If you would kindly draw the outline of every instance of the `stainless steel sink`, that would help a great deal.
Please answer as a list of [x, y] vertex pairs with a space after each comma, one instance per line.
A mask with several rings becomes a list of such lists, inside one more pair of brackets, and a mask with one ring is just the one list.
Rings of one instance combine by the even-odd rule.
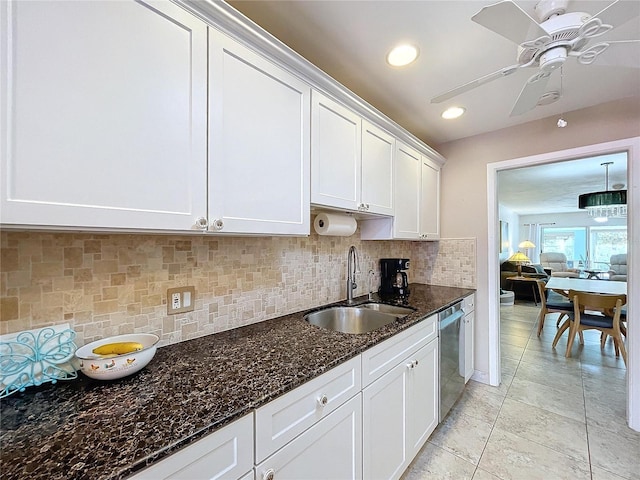
[[[375, 330], [393, 322], [398, 318], [405, 316], [413, 310], [402, 308], [408, 313], [383, 313], [371, 307], [361, 305], [353, 307], [333, 307], [307, 314], [304, 319], [311, 324], [331, 330], [345, 333], [358, 334], [366, 333]], [[365, 304], [368, 305], [383, 305], [381, 304]]]
[[385, 313], [394, 315], [399, 318], [407, 315], [414, 312], [414, 309], [411, 308], [385, 304], [381, 303], [365, 303], [357, 306], [361, 308], [365, 308]]

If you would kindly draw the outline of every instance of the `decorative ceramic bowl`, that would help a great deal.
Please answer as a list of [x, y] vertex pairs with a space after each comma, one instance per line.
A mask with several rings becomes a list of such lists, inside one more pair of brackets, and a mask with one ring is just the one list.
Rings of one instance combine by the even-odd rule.
[[[126, 334], [106, 338], [87, 344], [77, 350], [74, 355], [78, 358], [81, 372], [92, 378], [104, 380], [109, 380], [121, 378], [137, 372], [147, 365], [156, 353], [156, 345], [159, 340], [158, 336], [154, 334]], [[93, 353], [94, 349], [104, 345], [118, 342], [136, 342], [141, 344], [143, 348], [126, 354], [100, 355]]]

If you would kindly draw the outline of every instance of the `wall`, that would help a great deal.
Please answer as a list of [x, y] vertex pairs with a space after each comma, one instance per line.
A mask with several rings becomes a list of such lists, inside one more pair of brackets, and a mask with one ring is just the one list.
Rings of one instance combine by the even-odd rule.
[[[0, 266], [1, 333], [15, 332], [69, 321], [78, 334], [78, 345], [111, 335], [135, 332], [158, 333], [164, 345], [253, 323], [318, 306], [346, 298], [346, 262], [349, 245], [355, 245], [359, 251], [360, 265], [356, 295], [367, 294], [367, 272], [372, 268], [376, 273], [375, 285], [379, 284], [378, 258], [404, 257], [412, 259], [409, 281], [475, 288], [475, 243], [474, 239], [444, 240], [437, 242], [379, 241], [359, 241], [359, 232], [351, 237], [323, 237], [313, 233], [308, 237], [248, 237], [192, 236], [18, 232], [3, 231], [0, 235], [2, 258]], [[195, 312], [167, 316], [166, 288], [194, 284], [196, 291]]]
[[519, 217], [516, 213], [501, 205], [499, 207], [499, 221], [508, 223], [508, 237], [506, 241], [508, 244], [508, 251], [505, 253], [500, 252], [499, 257], [499, 261], [502, 262], [508, 259], [511, 255], [517, 251], [518, 239], [520, 235], [519, 231], [520, 227]]
[[487, 164], [494, 162], [639, 136], [640, 128], [640, 98], [629, 98], [568, 113], [562, 116], [568, 121], [568, 127], [561, 129], [556, 126], [557, 117], [551, 117], [493, 132], [443, 144], [435, 147], [448, 161], [442, 168], [441, 229], [443, 237], [477, 237], [477, 266], [478, 290], [476, 302], [476, 332], [475, 369], [488, 376], [489, 370], [489, 303], [498, 299], [488, 299], [488, 286], [486, 281], [489, 262], [497, 261], [488, 255]]

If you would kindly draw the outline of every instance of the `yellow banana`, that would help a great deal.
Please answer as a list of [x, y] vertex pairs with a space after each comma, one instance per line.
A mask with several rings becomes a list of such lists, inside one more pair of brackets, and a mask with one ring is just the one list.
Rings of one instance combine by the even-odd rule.
[[126, 354], [137, 351], [143, 349], [143, 344], [136, 342], [116, 342], [99, 346], [92, 350], [93, 353], [99, 355], [117, 355]]

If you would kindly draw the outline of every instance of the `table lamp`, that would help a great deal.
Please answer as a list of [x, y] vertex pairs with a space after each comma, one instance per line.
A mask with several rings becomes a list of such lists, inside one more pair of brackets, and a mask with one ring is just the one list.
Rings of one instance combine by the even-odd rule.
[[522, 241], [524, 242], [519, 243], [518, 248], [523, 249], [524, 249], [526, 255], [528, 256], [529, 252], [529, 249], [534, 248], [536, 247], [534, 243], [529, 240]]
[[508, 258], [508, 261], [511, 262], [516, 263], [518, 267], [518, 276], [522, 276], [522, 271], [521, 267], [523, 263], [524, 264], [530, 263], [530, 259], [523, 253], [518, 251]]

